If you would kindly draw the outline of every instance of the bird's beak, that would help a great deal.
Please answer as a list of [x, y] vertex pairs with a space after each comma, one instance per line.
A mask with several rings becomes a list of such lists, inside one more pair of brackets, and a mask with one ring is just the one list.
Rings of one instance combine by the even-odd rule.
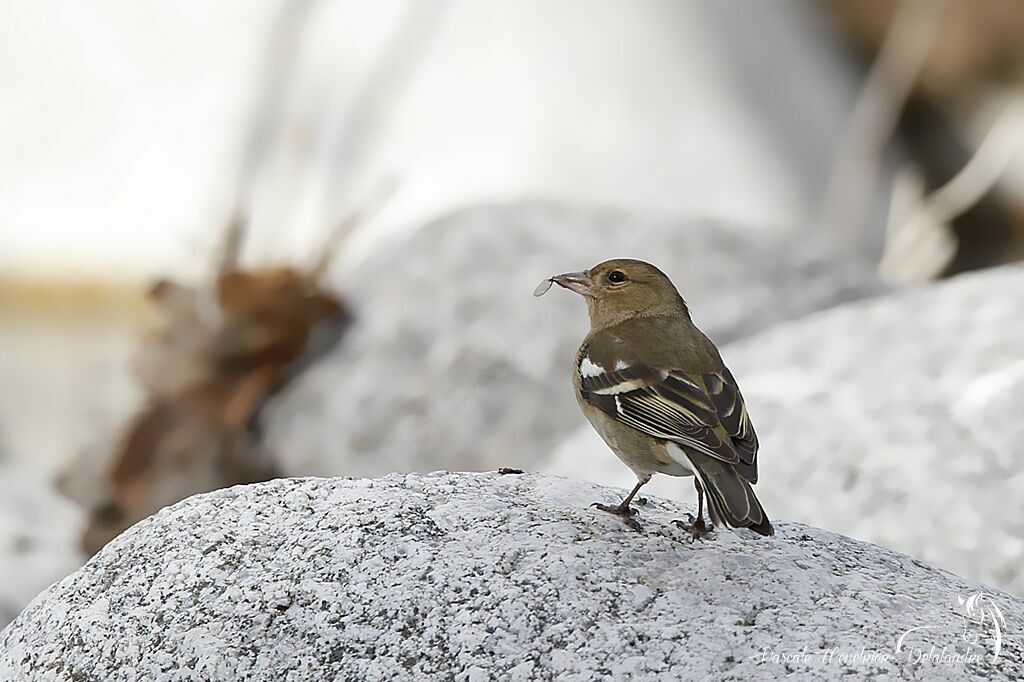
[[586, 272], [574, 272], [557, 275], [551, 278], [551, 281], [561, 286], [574, 292], [587, 297], [596, 298], [596, 293], [593, 285], [593, 281]]

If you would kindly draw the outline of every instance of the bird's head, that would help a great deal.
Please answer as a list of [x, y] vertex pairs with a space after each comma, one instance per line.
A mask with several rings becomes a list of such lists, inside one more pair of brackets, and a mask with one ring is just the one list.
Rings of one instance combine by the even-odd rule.
[[686, 304], [669, 278], [658, 268], [646, 262], [632, 259], [613, 259], [601, 263], [585, 271], [568, 273], [554, 276], [550, 281], [583, 296], [587, 303], [592, 328], [601, 329], [638, 316], [682, 315], [689, 316]]

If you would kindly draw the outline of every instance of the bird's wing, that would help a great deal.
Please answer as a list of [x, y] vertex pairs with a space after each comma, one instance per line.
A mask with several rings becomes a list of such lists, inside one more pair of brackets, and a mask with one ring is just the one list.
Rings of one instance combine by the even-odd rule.
[[737, 464], [747, 479], [756, 478], [755, 462], [757, 441], [740, 394], [728, 369], [718, 373], [692, 373], [679, 370], [666, 370], [643, 365], [617, 366], [614, 371], [606, 371], [584, 359], [581, 369], [581, 392], [584, 400], [619, 421], [654, 437], [671, 441], [726, 462]]
[[759, 444], [742, 395], [734, 378], [728, 369], [724, 368], [722, 372], [702, 375], [709, 396], [715, 408], [721, 424], [730, 438], [733, 447], [742, 463], [741, 471], [750, 483], [757, 483], [757, 455]]

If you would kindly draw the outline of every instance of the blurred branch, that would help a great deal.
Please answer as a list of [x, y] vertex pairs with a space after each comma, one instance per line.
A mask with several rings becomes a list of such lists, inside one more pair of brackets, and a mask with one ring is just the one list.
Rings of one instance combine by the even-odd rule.
[[236, 206], [226, 229], [219, 249], [218, 266], [215, 272], [219, 275], [237, 271], [239, 258], [241, 250], [245, 228], [245, 220], [242, 215], [240, 207]]
[[927, 208], [924, 180], [915, 167], [909, 165], [899, 171], [894, 178], [886, 229], [884, 248], [878, 269], [882, 278], [894, 284], [908, 284], [930, 280], [937, 276], [955, 256], [958, 244], [956, 236], [949, 223], [934, 216]]
[[976, 152], [961, 171], [948, 182], [932, 194], [928, 201], [929, 207], [945, 220], [951, 220], [967, 210], [992, 188], [1008, 167], [1020, 146], [1024, 121], [1024, 96], [1017, 95], [1006, 106], [981, 143]]
[[[348, 187], [386, 130], [401, 93], [412, 79], [440, 25], [448, 4], [446, 0], [427, 2], [408, 0], [394, 30], [381, 50], [380, 57], [364, 81], [364, 85], [344, 111], [329, 117], [322, 146], [329, 151], [325, 161], [324, 213], [328, 224], [335, 224], [325, 242], [324, 253], [330, 252], [332, 259], [352, 231], [361, 224], [372, 211], [376, 211], [394, 191], [398, 183], [394, 177], [384, 180], [372, 199], [354, 212], [343, 207], [351, 200], [352, 187]], [[313, 270], [327, 268], [326, 264], [318, 263]]]
[[243, 148], [233, 212], [219, 248], [217, 273], [222, 274], [236, 270], [239, 256], [248, 222], [247, 203], [256, 177], [266, 158], [271, 141], [280, 127], [297, 56], [308, 20], [318, 0], [284, 0], [272, 24], [267, 46], [261, 62], [258, 91], [252, 109], [255, 113]]
[[274, 21], [261, 68], [262, 80], [252, 109], [255, 113], [243, 151], [240, 173], [238, 196], [242, 202], [248, 195], [256, 175], [266, 156], [270, 143], [280, 126], [300, 44], [311, 13], [318, 0], [284, 0]]
[[950, 181], [928, 196], [924, 198], [923, 183], [910, 169], [900, 173], [894, 186], [887, 230], [886, 246], [879, 269], [885, 278], [895, 282], [906, 283], [932, 279], [946, 268], [956, 253], [957, 241], [951, 226], [953, 220], [976, 204], [996, 183], [1006, 170], [1021, 145], [1024, 128], [1024, 97], [1017, 95], [1004, 109], [966, 165]]
[[824, 197], [821, 219], [823, 225], [837, 236], [837, 242], [854, 246], [860, 233], [872, 187], [878, 176], [884, 151], [895, 131], [901, 112], [924, 65], [938, 32], [947, 0], [905, 0], [900, 6], [892, 21], [852, 111], [846, 133], [839, 149]]
[[398, 183], [392, 178], [387, 178], [365, 202], [352, 211], [329, 233], [322, 246], [318, 257], [310, 270], [310, 278], [314, 281], [320, 280], [329, 268], [334, 259], [342, 249], [344, 242], [354, 229], [376, 213], [387, 201], [393, 195]]

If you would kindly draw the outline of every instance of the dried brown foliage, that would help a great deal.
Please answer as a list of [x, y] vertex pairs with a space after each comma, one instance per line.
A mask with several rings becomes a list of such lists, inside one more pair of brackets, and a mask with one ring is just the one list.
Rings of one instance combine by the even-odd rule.
[[[148, 396], [145, 405], [127, 426], [112, 456], [96, 473], [86, 470], [96, 464], [80, 460], [61, 476], [60, 489], [91, 509], [82, 547], [91, 554], [131, 524], [190, 495], [228, 486], [267, 480], [280, 475], [271, 457], [261, 449], [257, 418], [266, 402], [313, 359], [335, 345], [350, 320], [344, 300], [319, 282], [320, 267], [310, 274], [287, 266], [250, 270], [222, 270], [211, 289], [190, 287], [162, 279], [148, 293], [161, 318], [159, 328], [144, 340], [136, 373]], [[92, 473], [100, 474], [84, 492], [76, 477], [95, 478]]]

